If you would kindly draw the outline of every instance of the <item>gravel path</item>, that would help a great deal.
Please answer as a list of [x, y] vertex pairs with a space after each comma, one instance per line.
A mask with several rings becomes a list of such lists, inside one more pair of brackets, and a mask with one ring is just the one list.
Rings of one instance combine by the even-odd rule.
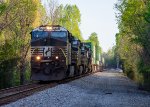
[[79, 79], [66, 84], [63, 84], [50, 89], [44, 90], [46, 91], [39, 92], [33, 95], [4, 106], [5, 107], [150, 107], [150, 93], [138, 90], [137, 85], [132, 81], [125, 76], [120, 72], [112, 69], [112, 70], [97, 73], [90, 76]]

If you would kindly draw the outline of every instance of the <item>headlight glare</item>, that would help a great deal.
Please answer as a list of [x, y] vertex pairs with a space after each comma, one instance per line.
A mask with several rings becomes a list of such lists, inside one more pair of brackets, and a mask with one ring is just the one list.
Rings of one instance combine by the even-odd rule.
[[40, 56], [36, 56], [36, 60], [39, 60], [37, 61], [41, 60], [41, 57]]
[[54, 58], [59, 59], [59, 57], [57, 56]]

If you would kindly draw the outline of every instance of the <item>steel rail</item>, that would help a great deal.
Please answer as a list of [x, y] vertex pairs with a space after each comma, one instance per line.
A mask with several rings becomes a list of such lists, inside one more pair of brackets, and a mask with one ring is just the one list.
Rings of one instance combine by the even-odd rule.
[[[54, 87], [60, 84], [68, 83], [69, 82], [83, 77], [88, 76], [95, 73], [96, 72], [90, 72], [92, 73], [88, 73], [73, 77], [71, 77], [64, 79], [60, 81], [56, 81], [46, 84], [29, 84], [18, 86], [5, 89], [1, 90], [1, 93], [3, 90], [3, 92], [7, 90], [7, 91], [11, 93], [8, 93], [4, 94], [4, 93], [0, 95], [0, 106], [6, 104], [11, 103], [9, 102], [13, 102], [19, 99], [26, 97], [35, 93], [36, 92], [42, 91], [42, 90]], [[16, 91], [13, 91], [11, 92], [12, 89], [16, 89]], [[27, 88], [25, 89], [21, 89], [24, 87], [25, 87]], [[26, 86], [30, 85], [29, 86], [31, 87], [26, 87]]]

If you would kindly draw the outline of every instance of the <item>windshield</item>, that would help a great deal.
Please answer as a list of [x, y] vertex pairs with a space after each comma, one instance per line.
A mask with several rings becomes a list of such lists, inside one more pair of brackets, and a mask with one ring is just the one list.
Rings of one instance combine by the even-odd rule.
[[52, 39], [50, 39], [52, 47], [53, 46], [66, 46], [67, 44], [66, 45], [67, 41], [67, 32], [63, 31], [53, 31], [50, 33], [50, 37]]
[[73, 41], [72, 43], [73, 45], [77, 45], [79, 43], [77, 41]]
[[74, 49], [76, 48], [77, 50], [78, 46], [78, 41], [74, 40], [73, 42], [72, 40], [72, 48], [76, 51], [78, 51]]
[[86, 49], [83, 47], [81, 47], [81, 51], [84, 51]]
[[56, 32], [51, 32], [51, 37], [58, 38], [66, 38], [67, 37], [66, 32], [60, 32], [56, 31], [58, 32], [54, 31]]
[[36, 45], [41, 46], [66, 46], [67, 44], [67, 32], [61, 31], [51, 31], [53, 32], [47, 31], [33, 31], [32, 34], [32, 42], [31, 40], [32, 45], [38, 46]]
[[32, 32], [32, 40], [35, 40], [44, 38], [48, 37], [48, 32], [42, 31], [36, 31]]

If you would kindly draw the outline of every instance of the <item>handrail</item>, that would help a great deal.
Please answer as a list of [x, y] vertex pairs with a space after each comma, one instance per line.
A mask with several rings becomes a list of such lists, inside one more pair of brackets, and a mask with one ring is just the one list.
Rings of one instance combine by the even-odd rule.
[[58, 48], [61, 50], [65, 57], [66, 59], [66, 55], [63, 49], [62, 48]]

